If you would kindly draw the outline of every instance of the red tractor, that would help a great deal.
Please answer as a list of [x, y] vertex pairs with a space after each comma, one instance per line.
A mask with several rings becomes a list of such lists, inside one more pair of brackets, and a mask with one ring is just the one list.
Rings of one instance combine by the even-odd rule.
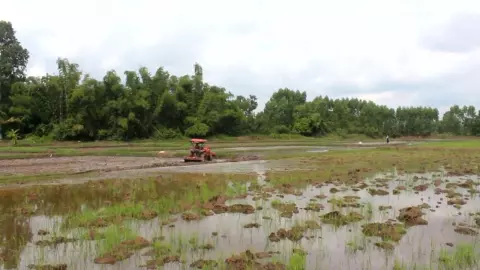
[[184, 157], [184, 161], [187, 162], [196, 162], [211, 161], [213, 157], [216, 157], [216, 154], [207, 146], [204, 144], [208, 141], [204, 139], [195, 139], [195, 138], [190, 140], [191, 144], [192, 144], [192, 148], [190, 151], [190, 155]]

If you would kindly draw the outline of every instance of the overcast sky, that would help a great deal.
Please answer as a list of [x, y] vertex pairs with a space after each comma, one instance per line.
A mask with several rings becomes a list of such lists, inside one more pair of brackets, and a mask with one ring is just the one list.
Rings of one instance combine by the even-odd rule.
[[28, 72], [32, 75], [56, 72], [55, 61], [57, 57], [65, 57], [79, 64], [82, 70], [98, 78], [102, 78], [107, 70], [114, 69], [123, 74], [124, 70], [147, 66], [153, 73], [159, 65], [176, 75], [192, 73], [195, 61], [203, 66], [205, 79], [208, 83], [223, 86], [236, 95], [256, 94], [262, 106], [280, 86], [307, 91], [309, 100], [318, 95], [337, 97], [359, 97], [390, 106], [428, 105], [438, 107], [443, 111], [453, 104], [480, 106], [480, 1], [444, 0], [423, 1], [419, 0], [337, 0], [333, 1], [307, 0], [288, 1], [284, 0], [135, 0], [1, 0], [0, 19], [11, 21], [17, 32], [17, 36], [31, 54]]

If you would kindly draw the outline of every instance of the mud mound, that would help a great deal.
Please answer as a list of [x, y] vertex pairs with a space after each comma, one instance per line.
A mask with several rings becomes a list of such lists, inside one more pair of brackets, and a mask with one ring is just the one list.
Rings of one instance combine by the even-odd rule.
[[215, 261], [213, 260], [205, 260], [201, 259], [196, 261], [191, 264], [190, 263], [190, 267], [200, 269], [208, 269], [216, 267], [219, 264]]
[[168, 255], [161, 258], [160, 258], [152, 260], [148, 260], [145, 266], [148, 269], [157, 269], [157, 266], [162, 266], [168, 263], [176, 262], [180, 262], [180, 257], [177, 255]]
[[455, 228], [454, 231], [460, 234], [475, 236], [479, 234], [477, 231], [471, 228], [462, 226], [459, 226]]
[[343, 214], [338, 211], [333, 211], [321, 216], [322, 221], [325, 223], [332, 224], [338, 226], [346, 225], [350, 223], [357, 222], [363, 219], [364, 218], [360, 213], [354, 212], [350, 212], [346, 215]]
[[118, 261], [125, 260], [133, 255], [133, 251], [149, 246], [150, 242], [143, 238], [138, 235], [135, 239], [123, 241], [118, 245], [113, 247], [111, 251], [99, 257], [95, 258], [94, 262], [97, 264], [114, 264]]
[[272, 201], [271, 205], [272, 207], [273, 208], [281, 212], [280, 216], [283, 217], [287, 218], [291, 218], [295, 212], [295, 214], [299, 213], [298, 207], [297, 207], [295, 203], [291, 202], [292, 203], [286, 203], [278, 201]]
[[198, 220], [200, 219], [200, 215], [197, 214], [192, 212], [186, 212], [181, 215], [181, 216], [183, 220], [187, 221], [191, 221]]
[[362, 225], [362, 232], [367, 236], [374, 236], [381, 237], [385, 241], [391, 240], [394, 241], [399, 241], [403, 236], [406, 232], [403, 225], [389, 222], [383, 223], [371, 223]]
[[269, 253], [262, 252], [254, 254], [249, 250], [245, 250], [247, 251], [241, 253], [237, 255], [233, 255], [225, 260], [225, 262], [227, 265], [227, 269], [232, 270], [251, 270], [249, 269], [256, 270], [282, 270], [286, 269], [285, 265], [278, 262], [275, 263], [269, 262], [263, 265], [255, 260], [258, 259], [265, 258], [265, 254]]
[[424, 215], [420, 207], [416, 206], [411, 206], [413, 207], [409, 207], [401, 209], [400, 208], [400, 213], [398, 217], [398, 220], [404, 222], [407, 226], [422, 225], [426, 225], [429, 223], [421, 217]]
[[40, 265], [34, 265], [32, 264], [27, 266], [29, 269], [40, 270], [65, 270], [67, 269], [67, 265], [66, 264], [50, 265], [52, 264]]
[[255, 155], [239, 155], [230, 159], [228, 159], [228, 161], [233, 162], [245, 161], [260, 160], [260, 157]]
[[61, 237], [55, 237], [50, 240], [40, 240], [35, 242], [36, 245], [39, 246], [53, 246], [57, 245], [61, 243], [71, 243], [77, 241], [77, 239], [72, 238], [68, 238], [60, 236]]

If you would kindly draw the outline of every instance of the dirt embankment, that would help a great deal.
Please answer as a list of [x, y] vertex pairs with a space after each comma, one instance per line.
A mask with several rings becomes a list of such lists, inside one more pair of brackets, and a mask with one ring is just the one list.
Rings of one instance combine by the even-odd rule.
[[63, 157], [41, 158], [22, 159], [0, 160], [0, 174], [32, 174], [55, 173], [64, 173], [71, 174], [94, 171], [105, 170], [115, 170], [139, 168], [144, 167], [165, 166], [180, 162], [180, 159], [153, 158], [149, 157], [108, 157], [86, 156], [80, 157]]
[[[26, 175], [55, 173], [56, 174], [74, 174], [98, 171], [103, 171], [103, 172], [124, 170], [141, 169], [157, 167], [196, 165], [206, 164], [204, 163], [185, 163], [182, 158], [150, 157], [123, 157], [101, 156], [83, 156], [79, 157], [62, 157], [42, 158], [20, 159], [0, 160], [0, 175], [15, 175], [22, 174]], [[217, 160], [213, 162], [231, 162], [253, 160], [258, 160], [259, 156], [247, 155], [243, 155], [227, 160]]]

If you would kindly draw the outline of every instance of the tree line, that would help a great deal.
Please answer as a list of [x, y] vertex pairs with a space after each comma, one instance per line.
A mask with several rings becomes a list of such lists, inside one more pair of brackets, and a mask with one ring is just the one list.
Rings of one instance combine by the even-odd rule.
[[50, 136], [58, 140], [100, 140], [107, 139], [126, 140], [148, 138], [170, 139], [183, 136], [200, 137], [219, 135], [272, 134], [296, 133], [306, 136], [322, 136], [333, 133], [343, 136], [349, 134], [364, 134], [371, 137], [392, 136], [428, 136], [435, 133], [450, 133], [456, 135], [480, 135], [480, 112], [473, 106], [453, 106], [440, 118], [438, 109], [429, 107], [400, 107], [396, 109], [355, 98], [334, 99], [327, 96], [319, 96], [308, 102], [306, 92], [284, 88], [274, 92], [262, 112], [255, 113], [258, 103], [255, 95], [243, 96], [233, 94], [223, 87], [204, 82], [202, 67], [196, 63], [192, 75], [175, 76], [161, 67], [153, 72], [144, 67], [119, 74], [113, 70], [107, 71], [102, 79], [96, 79], [81, 71], [79, 65], [61, 57], [57, 61], [58, 74], [48, 74], [38, 77], [26, 76], [29, 53], [16, 38], [14, 28], [10, 22], [0, 21], [0, 134], [12, 132], [22, 135]]

